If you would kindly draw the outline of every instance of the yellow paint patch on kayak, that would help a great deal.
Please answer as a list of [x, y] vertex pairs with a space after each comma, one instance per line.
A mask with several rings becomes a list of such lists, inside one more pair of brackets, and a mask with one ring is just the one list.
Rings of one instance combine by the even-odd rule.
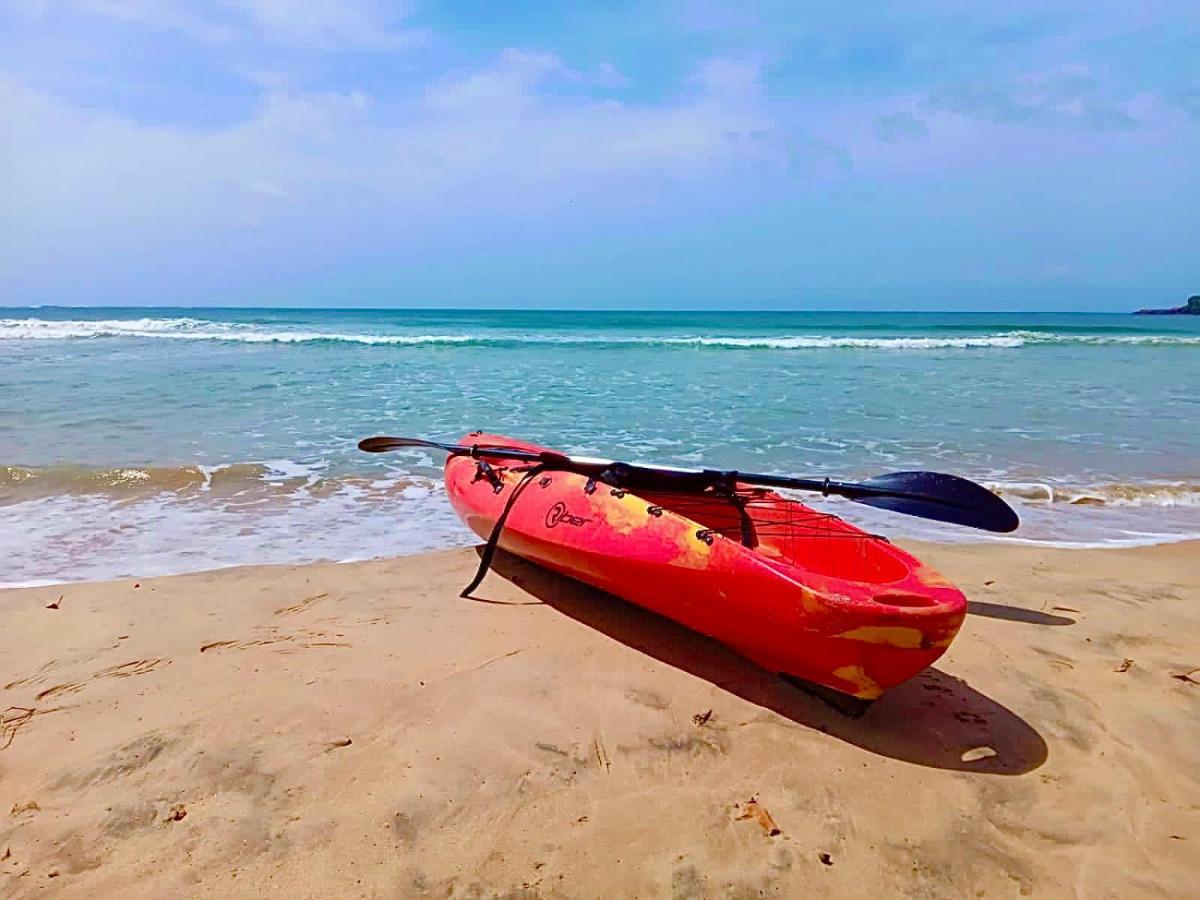
[[828, 605], [825, 596], [799, 584], [800, 600], [802, 609], [807, 613], [814, 614], [821, 614], [828, 610]]
[[944, 587], [951, 588], [955, 587], [948, 579], [939, 572], [927, 566], [921, 565], [913, 570], [920, 582], [928, 586], [937, 587]]
[[857, 687], [853, 695], [862, 699], [874, 699], [882, 695], [883, 691], [879, 686], [859, 665], [849, 665], [836, 669], [831, 673], [836, 677]]
[[695, 569], [704, 569], [708, 567], [713, 548], [714, 547], [695, 537], [693, 533], [685, 529], [678, 533], [676, 544], [679, 550], [678, 555], [671, 560], [670, 564]]
[[645, 526], [649, 518], [645, 501], [636, 499], [629, 495], [619, 498], [608, 495], [593, 501], [593, 509], [616, 532], [626, 536]]
[[875, 644], [879, 644], [908, 649], [920, 649], [925, 637], [923, 632], [915, 628], [903, 626], [862, 626], [845, 632], [839, 633], [837, 637]]

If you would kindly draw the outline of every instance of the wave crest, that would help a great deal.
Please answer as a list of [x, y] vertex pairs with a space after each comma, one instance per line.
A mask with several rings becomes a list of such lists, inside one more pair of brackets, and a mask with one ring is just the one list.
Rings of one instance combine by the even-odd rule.
[[[68, 465], [40, 467], [0, 466], [0, 505], [42, 497], [65, 495], [101, 495], [119, 499], [166, 493], [181, 495], [208, 494], [214, 499], [247, 494], [282, 495], [299, 493], [321, 497], [347, 489], [373, 493], [399, 490], [427, 480], [396, 471], [385, 474], [347, 473], [327, 474], [325, 462], [303, 463], [286, 460], [209, 465], [92, 467]], [[998, 494], [1027, 504], [1124, 507], [1200, 507], [1200, 482], [1110, 482], [1090, 484], [1066, 484], [1054, 482], [992, 481], [986, 485]]]
[[1087, 485], [1068, 485], [1045, 482], [993, 482], [987, 486], [1003, 496], [1017, 498], [1025, 502], [1040, 504], [1062, 504], [1078, 506], [1134, 507], [1200, 507], [1200, 483], [1182, 482], [1109, 483]]
[[539, 345], [575, 345], [599, 347], [650, 346], [709, 349], [772, 350], [872, 349], [881, 350], [1004, 349], [1049, 345], [1114, 346], [1200, 346], [1200, 335], [1085, 335], [1017, 330], [983, 335], [949, 336], [875, 336], [867, 337], [836, 335], [734, 336], [687, 336], [519, 333], [449, 334], [378, 334], [276, 329], [261, 325], [180, 317], [90, 320], [0, 319], [0, 341], [67, 340], [126, 338], [266, 344], [300, 344], [337, 343], [375, 346], [469, 345], [497, 347]]
[[212, 466], [197, 465], [96, 467], [61, 465], [42, 467], [0, 466], [0, 506], [37, 499], [62, 496], [98, 496], [121, 501], [170, 494], [183, 498], [207, 495], [207, 499], [217, 501], [229, 498], [260, 499], [301, 495], [318, 498], [347, 490], [367, 494], [387, 495], [402, 491], [422, 480], [413, 477], [387, 478], [349, 474], [323, 476], [324, 463], [303, 464], [285, 460], [267, 462], [251, 462]]

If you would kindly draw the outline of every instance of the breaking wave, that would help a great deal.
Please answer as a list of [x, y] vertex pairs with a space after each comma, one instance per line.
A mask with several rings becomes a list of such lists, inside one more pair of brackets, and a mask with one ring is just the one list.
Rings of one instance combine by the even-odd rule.
[[[0, 557], [7, 562], [0, 586], [194, 571], [231, 565], [359, 559], [459, 546], [475, 540], [446, 504], [436, 467], [390, 468], [383, 471], [335, 470], [324, 460], [304, 462], [279, 459], [212, 466], [0, 466]], [[801, 494], [802, 499], [871, 530], [904, 537], [954, 541], [995, 539], [1062, 547], [1135, 546], [1198, 538], [1195, 517], [1200, 505], [1200, 482], [1073, 484], [1009, 481], [988, 485], [1017, 506], [1023, 521], [1019, 534], [1001, 538], [900, 516], [842, 501]]]
[[[303, 463], [286, 460], [231, 463], [220, 466], [126, 466], [104, 467], [68, 466], [0, 466], [0, 506], [43, 497], [99, 495], [111, 499], [136, 499], [165, 493], [217, 500], [250, 496], [301, 496], [317, 498], [347, 490], [382, 499], [417, 485], [425, 488], [437, 481], [399, 469], [386, 473], [325, 473], [325, 462]], [[1086, 506], [1200, 506], [1200, 481], [1103, 482], [1099, 484], [1062, 484], [1052, 481], [985, 481], [986, 486], [1003, 497], [1024, 504]]]
[[92, 320], [0, 319], [0, 341], [73, 340], [124, 338], [264, 344], [353, 344], [369, 346], [428, 346], [447, 345], [496, 347], [541, 345], [646, 346], [750, 350], [876, 349], [881, 350], [1007, 349], [1044, 345], [1200, 347], [1200, 335], [1086, 335], [1016, 330], [983, 335], [951, 336], [886, 336], [801, 335], [781, 336], [681, 336], [548, 333], [426, 334], [379, 334], [280, 329], [262, 325], [180, 317]]
[[213, 465], [92, 467], [65, 465], [40, 467], [0, 466], [0, 507], [30, 500], [67, 496], [83, 497], [94, 496], [119, 501], [129, 501], [167, 495], [182, 499], [241, 502], [277, 499], [318, 499], [347, 491], [353, 492], [360, 497], [384, 500], [416, 486], [427, 488], [433, 483], [428, 479], [396, 474], [324, 474], [324, 463], [307, 464], [284, 460]]
[[1048, 482], [995, 482], [987, 485], [994, 491], [1003, 496], [1035, 504], [1058, 504], [1078, 506], [1132, 507], [1200, 507], [1200, 483], [1182, 482], [1111, 483], [1090, 485], [1067, 485]]
[[[418, 485], [427, 487], [431, 479], [398, 469], [384, 473], [328, 473], [324, 462], [302, 463], [284, 459], [209, 466], [201, 465], [91, 467], [71, 465], [36, 467], [0, 465], [0, 505], [59, 495], [99, 495], [115, 499], [129, 499], [167, 493], [181, 496], [206, 495], [215, 500], [249, 494], [325, 496], [348, 489], [382, 497]], [[1070, 484], [1047, 481], [990, 481], [985, 485], [1001, 496], [1026, 504], [1125, 507], [1200, 507], [1200, 481]]]

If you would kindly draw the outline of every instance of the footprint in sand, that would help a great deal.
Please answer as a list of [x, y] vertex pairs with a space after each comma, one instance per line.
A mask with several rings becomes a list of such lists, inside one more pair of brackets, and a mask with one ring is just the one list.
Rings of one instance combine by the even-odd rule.
[[[129, 677], [138, 675], [147, 674], [162, 666], [170, 663], [169, 659], [155, 658], [131, 661], [106, 668], [93, 673], [89, 680], [114, 677]], [[35, 699], [39, 701], [57, 696], [76, 693], [83, 690], [87, 686], [86, 682], [67, 682], [56, 685], [39, 692]]]
[[132, 661], [109, 667], [96, 673], [92, 678], [119, 677], [127, 677], [146, 674], [162, 666], [170, 663], [169, 659], [153, 658]]
[[205, 644], [200, 647], [201, 653], [231, 649], [243, 650], [274, 645], [284, 645], [275, 649], [276, 653], [291, 653], [301, 649], [328, 647], [351, 647], [350, 642], [338, 641], [324, 641], [311, 639], [326, 636], [324, 632], [309, 631], [305, 633], [291, 634], [278, 634], [264, 638], [240, 640], [222, 640]]
[[63, 695], [76, 693], [84, 689], [85, 684], [76, 682], [69, 682], [53, 686], [40, 692], [35, 696], [35, 700], [39, 701]]
[[592, 744], [592, 750], [599, 766], [603, 768], [606, 773], [611, 771], [611, 761], [606, 748], [602, 737], [600, 733], [596, 732], [593, 737]]
[[274, 614], [278, 616], [287, 615], [293, 615], [303, 611], [315, 603], [329, 596], [329, 592], [324, 592], [303, 599], [293, 604], [285, 606], [275, 610]]
[[35, 708], [16, 706], [11, 706], [0, 712], [0, 751], [8, 748], [12, 743], [20, 729], [29, 723], [38, 712]]
[[32, 674], [27, 676], [16, 679], [4, 685], [4, 689], [7, 690], [20, 686], [30, 686], [44, 682], [47, 677], [48, 671], [55, 667], [57, 660], [51, 660], [43, 665]]
[[291, 641], [293, 636], [287, 635], [273, 638], [257, 639], [216, 641], [201, 646], [200, 651], [202, 653], [218, 650], [231, 649], [247, 649], [260, 646], [264, 646]]

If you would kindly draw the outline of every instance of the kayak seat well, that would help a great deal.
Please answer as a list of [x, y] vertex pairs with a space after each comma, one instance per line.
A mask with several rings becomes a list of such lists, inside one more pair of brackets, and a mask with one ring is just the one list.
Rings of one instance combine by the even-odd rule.
[[[909, 567], [886, 539], [867, 533], [832, 515], [816, 511], [802, 503], [762, 489], [739, 489], [733, 497], [716, 494], [641, 493], [648, 501], [694, 521], [705, 530], [739, 542], [776, 564], [781, 563], [831, 577], [863, 583], [886, 584], [899, 581], [909, 574]], [[897, 602], [897, 606], [925, 604]]]

